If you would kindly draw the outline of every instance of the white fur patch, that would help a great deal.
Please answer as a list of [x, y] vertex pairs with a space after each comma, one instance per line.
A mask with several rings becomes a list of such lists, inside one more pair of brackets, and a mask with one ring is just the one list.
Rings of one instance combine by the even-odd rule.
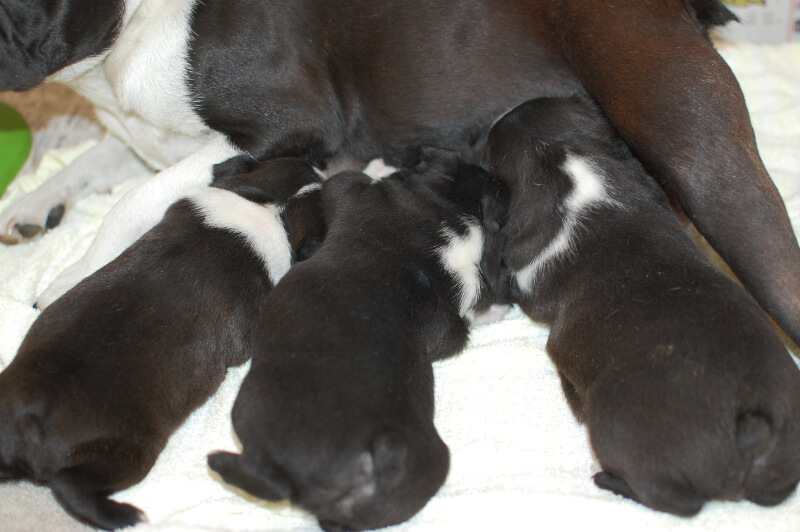
[[299, 189], [292, 198], [298, 198], [305, 195], [318, 190], [322, 188], [322, 183], [312, 183], [307, 185], [306, 185]]
[[254, 252], [263, 260], [264, 266], [274, 285], [291, 267], [291, 250], [287, 235], [280, 216], [280, 211], [277, 206], [270, 204], [262, 206], [247, 200], [232, 192], [215, 188], [209, 188], [193, 195], [189, 198], [196, 206], [203, 216], [206, 225], [230, 231], [244, 237]]
[[522, 293], [530, 293], [537, 274], [549, 263], [568, 252], [572, 247], [575, 233], [587, 208], [597, 203], [614, 203], [613, 199], [608, 196], [606, 189], [603, 175], [585, 158], [569, 154], [562, 168], [571, 179], [574, 187], [564, 203], [567, 210], [563, 225], [558, 233], [543, 251], [537, 256], [523, 269], [515, 273], [517, 283]]
[[477, 221], [469, 221], [466, 235], [460, 235], [448, 227], [443, 229], [443, 234], [447, 240], [447, 244], [438, 249], [441, 263], [446, 270], [454, 276], [460, 292], [459, 314], [470, 322], [474, 319], [474, 307], [479, 297], [481, 285], [480, 266], [484, 237], [483, 232]]
[[379, 181], [388, 176], [396, 172], [397, 168], [385, 164], [382, 158], [380, 158], [371, 160], [368, 164], [362, 171], [375, 181]]
[[51, 76], [51, 80], [66, 83], [95, 104], [95, 115], [107, 129], [120, 138], [154, 169], [167, 168], [188, 156], [209, 141], [212, 133], [194, 110], [188, 85], [188, 51], [190, 35], [190, 18], [197, 0], [126, 0], [123, 27], [117, 40], [109, 51], [65, 68]]

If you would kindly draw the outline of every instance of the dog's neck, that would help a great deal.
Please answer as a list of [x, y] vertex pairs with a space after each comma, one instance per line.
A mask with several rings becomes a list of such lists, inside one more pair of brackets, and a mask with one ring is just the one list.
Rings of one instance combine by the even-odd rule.
[[[49, 77], [48, 81], [65, 83], [94, 104], [97, 117], [104, 126], [130, 146], [147, 164], [156, 169], [166, 168], [192, 153], [208, 140], [209, 130], [193, 110], [186, 78], [187, 74], [185, 58], [189, 44], [191, 14], [196, 0], [127, 0], [119, 33], [111, 48], [61, 70]], [[166, 34], [162, 31], [165, 23], [174, 30]]]

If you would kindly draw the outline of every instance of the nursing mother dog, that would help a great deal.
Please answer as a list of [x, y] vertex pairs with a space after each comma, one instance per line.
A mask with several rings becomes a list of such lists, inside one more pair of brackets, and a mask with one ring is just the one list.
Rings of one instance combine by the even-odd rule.
[[[734, 19], [718, 0], [618, 0], [612, 3], [589, 0], [298, 0], [290, 2], [259, 0], [44, 0], [34, 4], [20, 0], [0, 0], [0, 90], [23, 90], [48, 80], [67, 83], [96, 104], [100, 120], [161, 173], [128, 194], [109, 214], [89, 251], [37, 299], [41, 309], [114, 257], [159, 220], [168, 206], [179, 196], [209, 184], [213, 165], [243, 152], [258, 159], [294, 154], [331, 172], [381, 157], [394, 166], [413, 165], [423, 144], [455, 149], [468, 161], [480, 161], [490, 124], [521, 102], [540, 97], [577, 95], [595, 101], [645, 170], [667, 189], [763, 308], [794, 341], [800, 340], [800, 252], [783, 204], [760, 159], [743, 97], [734, 76], [706, 37], [707, 28]], [[8, 239], [22, 239], [18, 227], [44, 226], [50, 209], [69, 202], [75, 173], [84, 181], [88, 174], [72, 171], [2, 214], [0, 223]], [[641, 389], [670, 382], [669, 370], [663, 375], [649, 374], [619, 392], [620, 416], [627, 415]], [[673, 414], [670, 402], [664, 400], [637, 413], [644, 419]], [[626, 326], [633, 336], [645, 316], [631, 312]], [[758, 348], [744, 356], [755, 368], [763, 364]], [[84, 189], [105, 187], [110, 176], [96, 176]], [[764, 392], [772, 402], [783, 400], [777, 387]], [[772, 331], [761, 331], [764, 345], [775, 342]], [[719, 476], [727, 473], [706, 467], [704, 475]], [[575, 355], [591, 361], [591, 352], [578, 350]], [[768, 499], [752, 492], [749, 497], [765, 503]]]

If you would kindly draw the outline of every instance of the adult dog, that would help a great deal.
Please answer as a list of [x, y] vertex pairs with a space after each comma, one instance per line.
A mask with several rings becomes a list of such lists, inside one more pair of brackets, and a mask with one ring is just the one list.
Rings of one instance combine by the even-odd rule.
[[[114, 257], [158, 220], [177, 197], [210, 183], [213, 165], [243, 152], [259, 159], [293, 154], [330, 169], [350, 166], [382, 155], [391, 165], [414, 162], [420, 145], [435, 145], [458, 150], [467, 160], [479, 160], [490, 124], [515, 105], [535, 97], [577, 95], [594, 99], [641, 163], [671, 194], [761, 304], [794, 341], [800, 341], [800, 252], [784, 207], [758, 155], [747, 111], [736, 80], [706, 37], [708, 27], [734, 19], [718, 0], [620, 0], [611, 5], [585, 0], [383, 0], [299, 0], [291, 2], [264, 0], [48, 0], [33, 5], [22, 0], [0, 0], [0, 90], [30, 88], [48, 79], [68, 83], [97, 104], [99, 119], [152, 165], [167, 169], [126, 196], [107, 218], [88, 254], [56, 281], [38, 301], [42, 307]], [[57, 196], [42, 204], [36, 196], [0, 221], [9, 228], [46, 224], [47, 211], [65, 199]]]

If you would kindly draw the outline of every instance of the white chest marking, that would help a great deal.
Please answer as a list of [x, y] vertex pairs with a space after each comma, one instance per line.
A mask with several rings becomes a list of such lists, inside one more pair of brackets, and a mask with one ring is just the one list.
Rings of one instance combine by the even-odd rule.
[[109, 52], [65, 68], [52, 76], [51, 80], [68, 84], [94, 104], [97, 116], [103, 125], [127, 144], [152, 167], [159, 169], [167, 168], [197, 150], [210, 139], [211, 132], [194, 110], [188, 84], [188, 52], [191, 29], [191, 14], [197, 0], [132, 0], [127, 3], [121, 33]]
[[568, 252], [574, 244], [575, 233], [581, 222], [581, 218], [590, 206], [600, 203], [614, 203], [613, 199], [607, 195], [603, 175], [584, 158], [569, 154], [562, 168], [572, 181], [573, 187], [565, 202], [567, 212], [562, 226], [557, 234], [550, 242], [526, 267], [515, 273], [517, 283], [521, 291], [526, 294], [531, 292], [536, 275], [550, 263]]
[[466, 235], [460, 235], [449, 228], [442, 229], [447, 243], [438, 250], [440, 261], [446, 271], [454, 276], [460, 292], [459, 314], [470, 322], [474, 319], [474, 307], [477, 302], [481, 289], [480, 266], [484, 237], [483, 232], [479, 224], [475, 220], [468, 222], [468, 229]]
[[280, 209], [272, 204], [263, 206], [249, 201], [232, 192], [215, 188], [208, 188], [191, 196], [190, 200], [195, 204], [204, 218], [204, 222], [209, 226], [227, 230], [244, 237], [251, 249], [260, 257], [271, 280], [275, 284], [291, 267], [291, 251], [288, 237], [280, 216]]

